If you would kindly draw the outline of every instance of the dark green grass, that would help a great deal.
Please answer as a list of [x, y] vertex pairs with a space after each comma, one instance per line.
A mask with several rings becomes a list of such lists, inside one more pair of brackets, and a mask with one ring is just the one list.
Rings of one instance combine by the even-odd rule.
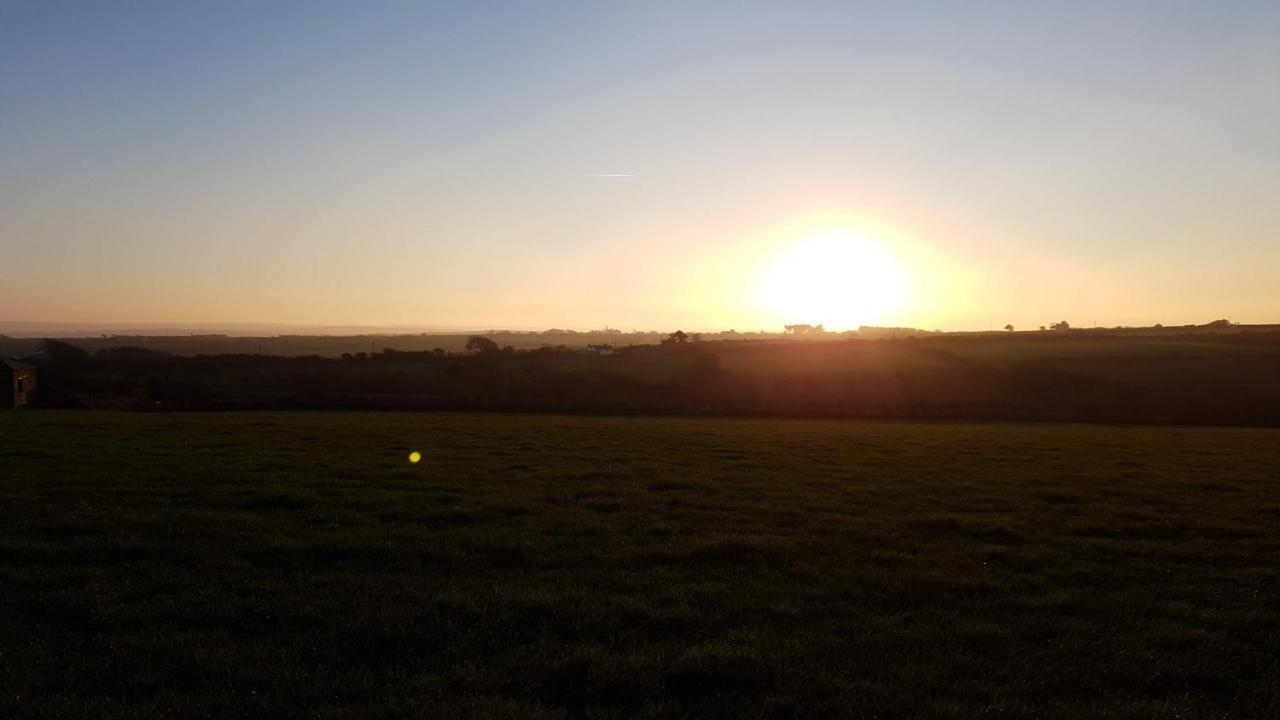
[[[741, 420], [359, 414], [120, 415], [116, 414], [0, 413], [0, 717], [977, 717], [1278, 717], [1280, 705], [1280, 430], [1027, 425], [945, 425]], [[426, 454], [419, 466], [405, 461], [412, 448]]]

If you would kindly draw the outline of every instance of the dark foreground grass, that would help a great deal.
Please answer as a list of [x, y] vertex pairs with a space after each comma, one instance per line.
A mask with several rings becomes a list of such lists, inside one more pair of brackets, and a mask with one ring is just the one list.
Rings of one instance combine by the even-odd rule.
[[[0, 415], [0, 717], [953, 717], [1065, 718], [1280, 717], [1280, 432], [1273, 430], [1015, 425], [937, 425], [741, 420], [355, 414], [148, 415], [9, 413]], [[426, 454], [419, 466], [405, 461], [412, 448]]]

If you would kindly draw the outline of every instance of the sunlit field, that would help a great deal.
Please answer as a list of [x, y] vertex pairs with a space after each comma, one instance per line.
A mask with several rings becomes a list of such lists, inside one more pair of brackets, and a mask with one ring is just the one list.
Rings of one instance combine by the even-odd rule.
[[806, 421], [374, 414], [146, 414], [0, 413], [0, 717], [754, 717], [1259, 718], [1280, 716], [1280, 430], [1034, 425], [903, 424]]

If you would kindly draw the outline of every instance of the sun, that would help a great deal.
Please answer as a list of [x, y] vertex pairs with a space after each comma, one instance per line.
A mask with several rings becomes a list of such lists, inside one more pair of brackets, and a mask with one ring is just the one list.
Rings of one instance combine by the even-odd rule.
[[907, 276], [891, 252], [873, 237], [839, 229], [816, 232], [795, 242], [778, 256], [769, 268], [762, 283], [761, 294], [764, 304], [788, 323], [822, 324], [829, 330], [853, 329], [880, 321], [902, 306], [907, 290]]

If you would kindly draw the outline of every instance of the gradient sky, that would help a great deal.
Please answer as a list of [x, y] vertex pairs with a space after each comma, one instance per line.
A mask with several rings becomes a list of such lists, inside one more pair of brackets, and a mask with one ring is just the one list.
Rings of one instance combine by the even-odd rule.
[[685, 3], [65, 2], [0, 2], [0, 320], [183, 323], [243, 322], [396, 325], [428, 327], [774, 329], [787, 318], [760, 301], [761, 278], [790, 243], [822, 229], [843, 228], [874, 237], [896, 256], [911, 281], [904, 305], [879, 322], [933, 328], [1033, 327], [1064, 318], [1076, 325], [1280, 321], [1280, 3], [1196, 2], [689, 2]]

